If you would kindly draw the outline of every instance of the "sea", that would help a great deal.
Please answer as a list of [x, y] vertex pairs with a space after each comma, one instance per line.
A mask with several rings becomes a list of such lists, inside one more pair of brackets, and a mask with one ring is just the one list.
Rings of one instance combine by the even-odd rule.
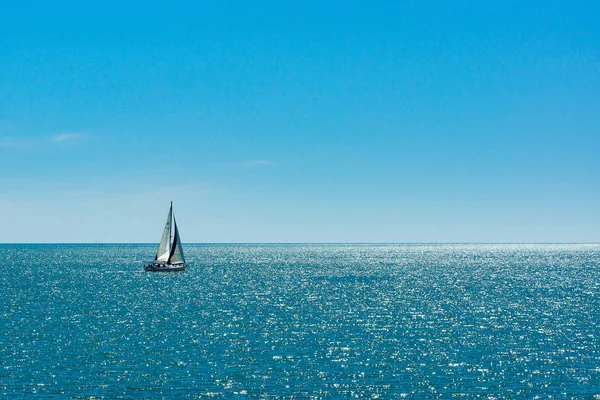
[[549, 398], [600, 399], [600, 244], [183, 244], [189, 265], [185, 271], [170, 273], [143, 272], [143, 263], [153, 260], [156, 244], [0, 245], [0, 398], [161, 399], [229, 398], [310, 399], [333, 398], [381, 399], [404, 398], [480, 398], [484, 399]]

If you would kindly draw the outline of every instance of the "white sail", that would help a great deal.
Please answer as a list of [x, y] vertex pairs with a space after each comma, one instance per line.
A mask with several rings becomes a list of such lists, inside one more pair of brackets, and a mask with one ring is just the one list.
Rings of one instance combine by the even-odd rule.
[[172, 203], [171, 205], [163, 233], [161, 239], [155, 259], [155, 260], [160, 261], [168, 261], [171, 250], [170, 239], [171, 228], [172, 210]]
[[173, 217], [174, 231], [173, 246], [171, 250], [170, 256], [168, 259], [168, 264], [185, 264], [185, 261], [181, 242], [180, 237], [175, 219], [174, 215]]

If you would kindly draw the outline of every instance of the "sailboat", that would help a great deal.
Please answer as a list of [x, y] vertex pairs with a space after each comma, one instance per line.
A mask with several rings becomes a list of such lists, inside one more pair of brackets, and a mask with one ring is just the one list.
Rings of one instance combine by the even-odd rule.
[[[154, 260], [152, 263], [145, 265], [144, 270], [147, 271], [159, 271], [163, 272], [180, 271], [184, 270], [186, 265], [179, 233], [175, 218], [173, 211], [172, 201], [159, 246]], [[173, 231], [174, 234], [171, 242], [171, 236]]]

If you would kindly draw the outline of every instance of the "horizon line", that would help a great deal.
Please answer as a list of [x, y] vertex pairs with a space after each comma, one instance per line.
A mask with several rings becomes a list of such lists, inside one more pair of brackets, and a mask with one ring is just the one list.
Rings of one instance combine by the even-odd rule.
[[[457, 244], [479, 244], [483, 245], [488, 244], [523, 245], [538, 244], [581, 244], [600, 245], [600, 242], [570, 242], [566, 241], [562, 242], [559, 241], [555, 242], [550, 241], [534, 242], [524, 241], [520, 242], [504, 241], [493, 242], [491, 241], [472, 242], [466, 241], [427, 241], [405, 242], [360, 242], [355, 242], [182, 242], [183, 244], [194, 245], [266, 245], [292, 245], [296, 244], [307, 245], [424, 245], [428, 244], [432, 245]], [[159, 242], [0, 242], [0, 246], [3, 245], [121, 245], [155, 245]]]

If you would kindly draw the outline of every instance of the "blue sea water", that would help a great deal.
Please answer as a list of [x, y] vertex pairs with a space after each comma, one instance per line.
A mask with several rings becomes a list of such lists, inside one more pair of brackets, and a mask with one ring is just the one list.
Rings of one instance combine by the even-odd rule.
[[455, 396], [470, 398], [600, 398], [600, 245], [286, 245], [189, 245], [184, 245], [190, 266], [183, 273], [143, 273], [143, 263], [153, 258], [155, 245], [0, 245], [1, 268], [0, 283], [0, 398], [91, 398], [447, 398]]

